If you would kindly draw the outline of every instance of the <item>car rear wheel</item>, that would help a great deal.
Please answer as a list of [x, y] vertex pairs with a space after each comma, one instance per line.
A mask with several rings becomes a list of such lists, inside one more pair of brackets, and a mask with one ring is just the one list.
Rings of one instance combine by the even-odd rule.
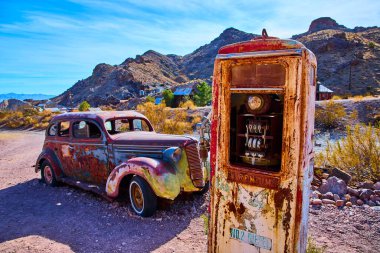
[[130, 182], [129, 187], [129, 197], [133, 210], [139, 215], [143, 217], [148, 217], [154, 214], [157, 208], [157, 198], [153, 191], [148, 184], [144, 179], [138, 176], [134, 176]]
[[43, 182], [50, 186], [54, 186], [53, 187], [57, 185], [57, 182], [56, 177], [54, 171], [52, 167], [48, 161], [44, 161], [41, 165], [41, 178]]

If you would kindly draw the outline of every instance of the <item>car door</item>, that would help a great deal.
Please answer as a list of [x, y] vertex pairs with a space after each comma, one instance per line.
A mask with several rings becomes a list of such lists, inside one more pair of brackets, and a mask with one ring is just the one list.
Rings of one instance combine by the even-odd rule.
[[76, 168], [75, 174], [78, 179], [91, 183], [98, 184], [98, 185], [106, 183], [108, 174], [108, 152], [106, 139], [99, 126], [95, 121], [89, 120], [74, 120], [72, 126], [72, 139], [71, 144], [73, 151], [73, 160], [74, 168]]
[[[55, 144], [54, 145], [54, 151], [57, 155], [61, 164], [64, 174], [69, 177], [73, 177], [73, 170], [72, 155], [73, 155], [70, 143], [70, 121], [66, 120], [62, 121], [57, 122], [57, 131], [56, 136], [54, 140]], [[50, 129], [51, 130], [53, 135], [54, 130]]]

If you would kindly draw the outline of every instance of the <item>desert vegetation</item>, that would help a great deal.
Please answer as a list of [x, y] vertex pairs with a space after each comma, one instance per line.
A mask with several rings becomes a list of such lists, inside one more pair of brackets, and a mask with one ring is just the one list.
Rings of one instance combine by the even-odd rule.
[[[137, 106], [137, 110], [143, 114], [149, 119], [153, 126], [156, 132], [162, 133], [173, 134], [184, 134], [193, 132], [193, 126], [202, 119], [198, 116], [189, 116], [185, 109], [172, 109], [168, 107], [163, 103], [156, 105], [151, 102], [147, 102]], [[194, 105], [190, 100], [181, 105], [184, 107], [193, 107]]]
[[368, 180], [376, 182], [376, 181], [380, 181], [380, 129], [372, 126], [358, 124], [352, 127], [347, 126], [346, 131], [346, 137], [334, 144], [329, 143], [325, 151], [316, 154], [316, 158], [315, 161], [317, 166], [326, 167], [335, 167], [343, 170], [351, 174], [353, 184]]
[[38, 109], [25, 107], [20, 109], [16, 111], [9, 111], [5, 110], [0, 112], [0, 127], [15, 128], [40, 129], [45, 129], [48, 125], [51, 119], [55, 114], [49, 111], [44, 111], [40, 112]]

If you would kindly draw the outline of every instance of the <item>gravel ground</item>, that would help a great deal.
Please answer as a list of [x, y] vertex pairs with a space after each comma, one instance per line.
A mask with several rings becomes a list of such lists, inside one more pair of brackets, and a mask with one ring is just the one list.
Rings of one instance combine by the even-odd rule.
[[[202, 216], [206, 211], [207, 195], [182, 196], [170, 206], [162, 206], [154, 216], [149, 218], [140, 218], [133, 213], [128, 203], [122, 202], [115, 202], [111, 203], [95, 195], [78, 189], [66, 186], [51, 188], [39, 182], [40, 175], [35, 173], [32, 167], [42, 147], [44, 136], [43, 132], [21, 131], [0, 131], [0, 252], [141, 252], [207, 252], [207, 237], [204, 232], [205, 226]], [[324, 206], [321, 210], [310, 209], [309, 233], [317, 245], [326, 247], [326, 252], [379, 252], [380, 246], [380, 211], [376, 211], [368, 207], [356, 207], [340, 210], [332, 206]]]

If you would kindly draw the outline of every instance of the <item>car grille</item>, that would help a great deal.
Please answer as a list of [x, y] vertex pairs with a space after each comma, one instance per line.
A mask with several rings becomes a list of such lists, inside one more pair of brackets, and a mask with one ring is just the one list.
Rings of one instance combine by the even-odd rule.
[[205, 183], [203, 179], [203, 172], [200, 159], [198, 147], [197, 149], [197, 143], [193, 143], [191, 144], [190, 144], [185, 147], [188, 163], [189, 164], [190, 176], [195, 187], [204, 187]]

